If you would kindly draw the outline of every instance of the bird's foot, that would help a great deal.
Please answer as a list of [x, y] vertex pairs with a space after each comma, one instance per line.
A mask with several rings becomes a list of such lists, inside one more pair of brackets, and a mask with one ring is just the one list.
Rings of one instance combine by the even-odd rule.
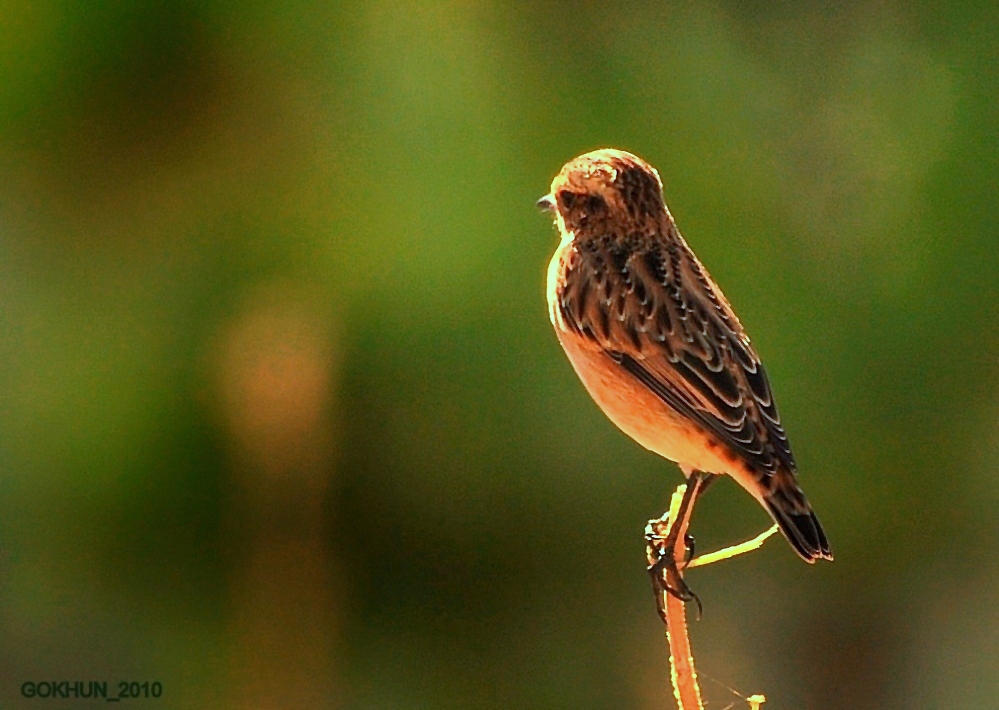
[[702, 605], [697, 595], [692, 591], [683, 578], [682, 572], [693, 556], [694, 540], [690, 535], [684, 535], [684, 554], [682, 567], [678, 566], [675, 556], [676, 534], [662, 535], [661, 531], [668, 523], [663, 519], [649, 522], [646, 531], [647, 548], [649, 563], [648, 570], [657, 600], [657, 611], [665, 623], [666, 615], [664, 592], [685, 603], [693, 601], [698, 605], [698, 619], [702, 613]]
[[703, 614], [703, 608], [699, 598], [686, 583], [675, 561], [668, 555], [663, 555], [648, 570], [650, 575], [657, 603], [657, 610], [661, 618], [666, 622], [666, 610], [664, 592], [685, 603], [695, 602], [698, 609], [698, 619]]

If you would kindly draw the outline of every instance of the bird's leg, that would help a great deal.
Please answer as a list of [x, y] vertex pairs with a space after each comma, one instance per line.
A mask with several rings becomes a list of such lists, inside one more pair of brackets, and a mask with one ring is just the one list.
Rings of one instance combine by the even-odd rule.
[[[697, 478], [693, 484], [697, 489], [690, 504], [691, 508], [704, 494], [708, 488], [719, 476], [716, 474], [696, 471], [691, 474]], [[685, 551], [683, 564], [680, 568], [681, 572], [685, 570], [691, 560], [694, 556], [696, 542], [694, 536], [685, 531], [684, 538]]]
[[[661, 573], [663, 569], [671, 559], [675, 563], [675, 558], [661, 553], [674, 551], [679, 535], [679, 530], [687, 525], [682, 525], [692, 514], [694, 504], [707, 487], [717, 476], [713, 474], [693, 471], [688, 480], [688, 484], [676, 515], [676, 519], [669, 527], [669, 533], [664, 538], [657, 534], [656, 526], [652, 523], [661, 522], [666, 523], [668, 519], [668, 514], [657, 521], [651, 521], [646, 533], [647, 541], [654, 544], [661, 552], [657, 560], [649, 569], [650, 573]], [[689, 560], [693, 553], [694, 537], [685, 533], [685, 560]]]
[[[663, 593], [668, 593], [684, 602], [696, 601], [700, 615], [702, 607], [699, 599], [684, 581], [676, 559], [676, 545], [679, 539], [681, 529], [685, 530], [693, 511], [694, 504], [705, 488], [715, 477], [714, 475], [695, 471], [689, 477], [688, 483], [674, 519], [670, 522], [668, 514], [658, 520], [650, 521], [646, 529], [647, 549], [649, 561], [648, 569], [657, 599], [657, 609], [661, 617], [665, 620]], [[692, 555], [694, 543], [692, 538], [684, 533], [684, 568]], [[668, 525], [668, 532], [663, 535]]]

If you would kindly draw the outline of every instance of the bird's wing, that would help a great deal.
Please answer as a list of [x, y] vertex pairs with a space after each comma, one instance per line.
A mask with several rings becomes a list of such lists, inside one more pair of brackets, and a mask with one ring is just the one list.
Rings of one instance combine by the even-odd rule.
[[564, 323], [599, 346], [614, 362], [642, 382], [664, 402], [714, 434], [766, 480], [781, 468], [793, 474], [797, 468], [762, 365], [724, 296], [677, 234], [675, 242], [649, 244], [640, 239], [629, 245], [610, 238], [590, 240], [578, 245], [568, 266], [559, 305]]

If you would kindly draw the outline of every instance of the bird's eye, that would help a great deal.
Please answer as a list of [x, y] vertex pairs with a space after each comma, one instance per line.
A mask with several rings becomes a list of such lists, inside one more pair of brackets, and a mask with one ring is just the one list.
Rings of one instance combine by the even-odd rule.
[[576, 199], [576, 195], [570, 191], [564, 190], [559, 192], [558, 196], [559, 200], [566, 209], [571, 209]]

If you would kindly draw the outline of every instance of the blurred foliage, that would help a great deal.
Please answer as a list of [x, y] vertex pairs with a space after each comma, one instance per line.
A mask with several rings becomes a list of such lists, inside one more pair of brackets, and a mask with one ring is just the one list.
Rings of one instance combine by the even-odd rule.
[[[775, 708], [989, 707], [997, 695], [997, 517], [999, 299], [996, 176], [999, 172], [999, 12], [995, 3], [658, 3], [304, 2], [5, 2], [0, 15], [0, 703], [19, 708], [24, 680], [161, 680], [167, 691], [156, 707], [549, 708], [667, 708], [665, 648], [643, 566], [642, 526], [665, 506], [679, 473], [617, 432], [583, 392], [547, 324], [542, 275], [556, 239], [533, 205], [565, 160], [601, 145], [629, 149], [658, 166], [680, 229], [730, 297], [766, 362], [799, 460], [802, 481], [831, 536], [837, 562], [806, 569], [782, 543], [690, 577], [707, 610], [692, 632], [701, 671], [747, 693], [764, 691]], [[738, 487], [723, 483], [700, 504], [693, 528], [704, 550], [753, 536], [769, 523]], [[706, 697], [721, 706], [733, 698], [707, 682]]]

